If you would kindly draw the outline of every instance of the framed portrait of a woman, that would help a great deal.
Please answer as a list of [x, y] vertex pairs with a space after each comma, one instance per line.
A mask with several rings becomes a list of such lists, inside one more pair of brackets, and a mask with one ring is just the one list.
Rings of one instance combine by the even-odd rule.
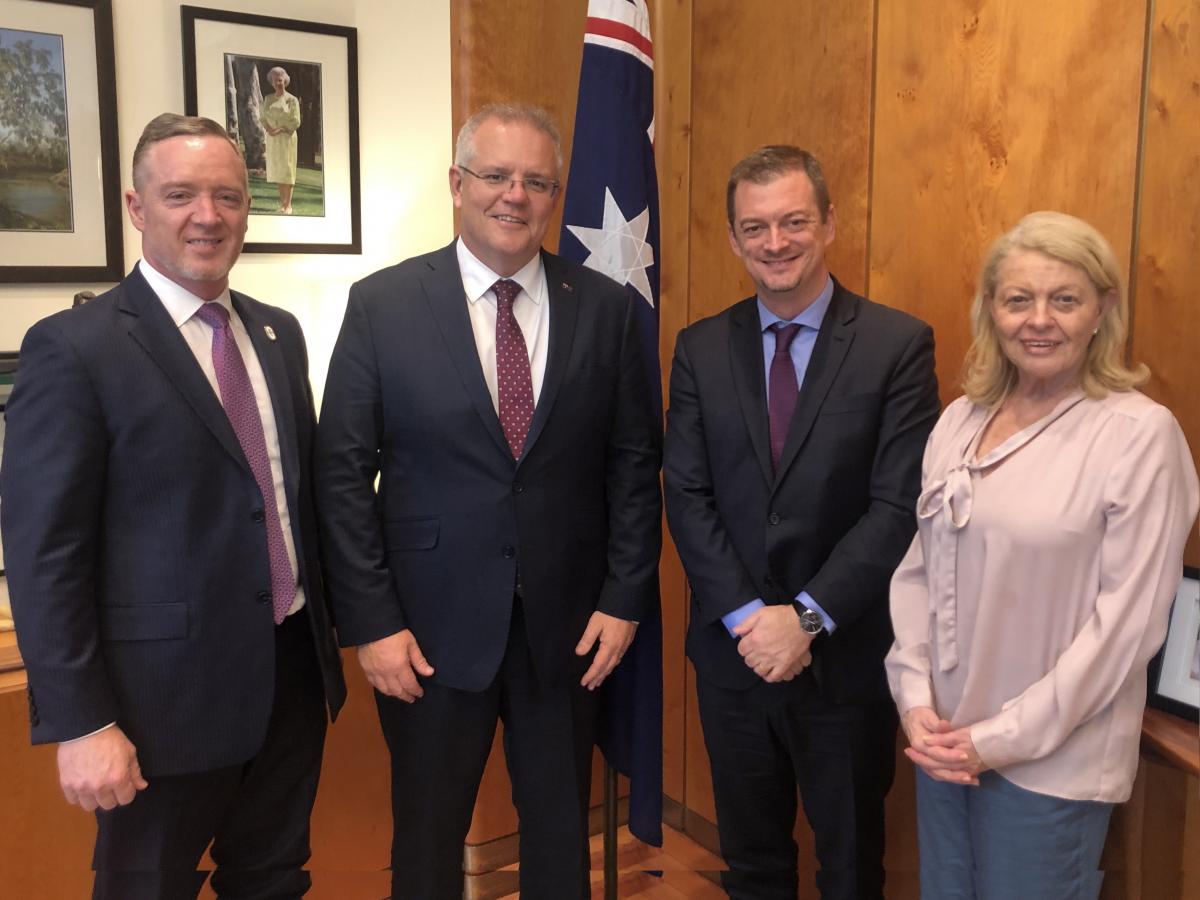
[[186, 6], [181, 10], [186, 113], [205, 116], [222, 124], [244, 152], [252, 196], [245, 252], [317, 253], [361, 253], [356, 28]]

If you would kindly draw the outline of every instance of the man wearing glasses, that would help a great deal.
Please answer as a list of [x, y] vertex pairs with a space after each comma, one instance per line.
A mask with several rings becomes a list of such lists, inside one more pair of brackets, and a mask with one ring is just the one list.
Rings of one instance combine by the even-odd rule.
[[521, 825], [520, 887], [523, 898], [589, 897], [587, 816], [597, 689], [620, 660], [654, 593], [660, 543], [659, 428], [650, 410], [630, 298], [613, 280], [539, 249], [558, 198], [561, 152], [557, 130], [544, 110], [506, 104], [484, 108], [461, 128], [449, 180], [461, 232], [452, 245], [376, 273], [354, 285], [330, 367], [318, 439], [317, 478], [328, 582], [342, 645], [355, 647], [376, 698], [393, 772], [393, 896], [432, 898], [462, 897], [462, 847], [498, 718], [504, 722], [505, 750]]

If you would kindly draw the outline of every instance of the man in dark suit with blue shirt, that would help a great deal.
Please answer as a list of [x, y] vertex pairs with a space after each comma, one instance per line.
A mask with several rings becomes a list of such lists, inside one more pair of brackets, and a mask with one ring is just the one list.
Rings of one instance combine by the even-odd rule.
[[142, 259], [120, 285], [84, 306], [53, 315], [30, 328], [21, 348], [20, 373], [9, 403], [0, 487], [6, 563], [19, 644], [27, 668], [33, 741], [56, 744], [61, 786], [68, 801], [98, 812], [94, 897], [116, 900], [195, 897], [206, 876], [196, 866], [211, 842], [214, 888], [222, 897], [299, 897], [308, 887], [309, 828], [329, 711], [335, 716], [346, 695], [319, 572], [310, 465], [315, 426], [303, 335], [292, 315], [229, 290], [228, 277], [245, 237], [250, 199], [245, 165], [235, 144], [212, 120], [163, 114], [147, 125], [135, 151], [127, 209], [142, 238]]
[[726, 188], [730, 244], [756, 284], [758, 294], [681, 331], [675, 348], [664, 456], [664, 481], [668, 521], [693, 592], [686, 649], [697, 670], [697, 696], [712, 771], [721, 847], [729, 869], [722, 878], [731, 897], [757, 900], [797, 897], [797, 848], [793, 838], [797, 788], [816, 840], [821, 897], [861, 900], [882, 897], [883, 802], [894, 773], [896, 721], [881, 663], [892, 639], [887, 602], [890, 577], [913, 536], [923, 446], [939, 412], [931, 330], [922, 322], [847, 291], [829, 275], [824, 255], [835, 234], [834, 211], [820, 166], [810, 154], [793, 146], [767, 146], [735, 165]]
[[355, 647], [376, 698], [393, 770], [393, 896], [439, 900], [463, 896], [462, 847], [498, 718], [503, 721], [505, 750], [520, 822], [520, 888], [522, 898], [556, 900], [590, 897], [587, 819], [597, 689], [617, 664], [655, 598], [660, 537], [659, 426], [650, 410], [632, 299], [610, 278], [540, 250], [558, 195], [562, 159], [557, 130], [545, 111], [503, 104], [476, 112], [460, 132], [448, 181], [460, 219], [460, 237], [447, 247], [382, 270], [354, 285], [329, 370], [318, 440], [319, 505], [329, 587], [342, 644]]

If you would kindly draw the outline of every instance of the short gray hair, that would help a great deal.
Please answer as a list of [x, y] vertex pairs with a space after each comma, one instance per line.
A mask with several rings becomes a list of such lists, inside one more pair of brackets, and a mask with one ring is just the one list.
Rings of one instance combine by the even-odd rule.
[[563, 158], [560, 133], [551, 114], [543, 108], [535, 105], [519, 103], [493, 103], [480, 108], [465, 122], [458, 133], [455, 145], [454, 164], [460, 166], [469, 164], [475, 156], [474, 136], [479, 127], [486, 121], [494, 119], [504, 124], [519, 123], [528, 125], [548, 136], [553, 145], [557, 170], [556, 175], [561, 175]]
[[209, 136], [221, 138], [228, 141], [240, 158], [243, 158], [242, 152], [223, 127], [212, 119], [196, 116], [185, 116], [169, 112], [158, 115], [146, 125], [135, 147], [132, 163], [132, 173], [134, 188], [139, 191], [144, 180], [144, 161], [146, 155], [154, 144], [179, 136]]

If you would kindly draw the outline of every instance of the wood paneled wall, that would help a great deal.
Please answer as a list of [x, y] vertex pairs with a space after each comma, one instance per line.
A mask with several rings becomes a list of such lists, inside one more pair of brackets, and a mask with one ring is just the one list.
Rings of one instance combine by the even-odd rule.
[[[830, 267], [848, 287], [923, 317], [935, 327], [943, 401], [955, 398], [969, 335], [967, 311], [981, 259], [991, 241], [1030, 210], [1061, 209], [1094, 223], [1131, 270], [1132, 357], [1150, 364], [1154, 375], [1146, 391], [1175, 410], [1195, 451], [1200, 450], [1200, 313], [1191, 293], [1200, 282], [1200, 66], [1191, 32], [1200, 26], [1200, 2], [1186, 0], [1093, 0], [1037, 4], [1019, 0], [845, 0], [839, 3], [717, 3], [706, 0], [650, 0], [656, 49], [657, 151], [662, 207], [662, 357], [665, 378], [677, 329], [753, 292], [740, 264], [727, 249], [723, 188], [735, 160], [762, 143], [799, 143], [823, 159], [838, 219]], [[507, 96], [544, 104], [560, 116], [567, 139], [572, 126], [586, 1], [511, 0], [502, 6], [477, 0], [455, 2], [455, 126], [478, 104]], [[670, 546], [662, 567], [666, 646], [665, 793], [702, 817], [713, 818], [711, 790], [688, 664], [681, 659], [687, 588]], [[910, 774], [904, 764], [890, 802], [889, 864], [904, 895], [915, 863]], [[1106, 896], [1135, 896], [1135, 886], [1116, 879]], [[1200, 546], [1193, 538], [1187, 561], [1200, 564]], [[507, 53], [473, 52], [487, 45], [507, 47]]]

